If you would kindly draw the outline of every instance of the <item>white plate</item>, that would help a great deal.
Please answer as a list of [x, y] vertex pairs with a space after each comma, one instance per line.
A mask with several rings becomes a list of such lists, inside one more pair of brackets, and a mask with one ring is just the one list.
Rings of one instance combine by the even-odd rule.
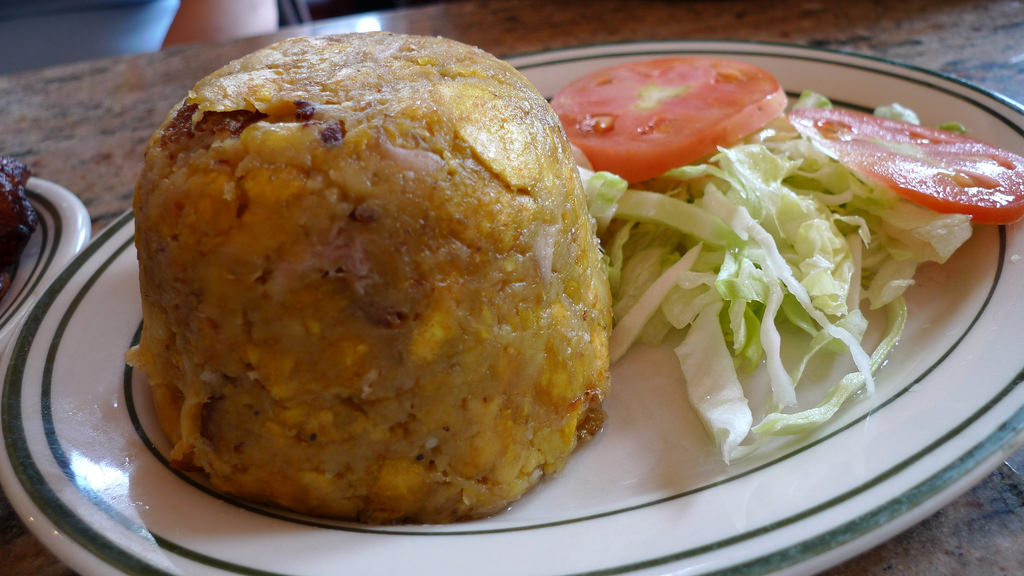
[[[857, 399], [821, 432], [728, 468], [721, 465], [688, 408], [670, 352], [638, 348], [616, 367], [606, 430], [576, 454], [560, 478], [547, 482], [504, 513], [489, 519], [446, 526], [376, 527], [325, 521], [265, 509], [217, 496], [200, 478], [173, 471], [164, 460], [169, 447], [159, 432], [143, 379], [125, 367], [124, 353], [137, 337], [141, 319], [131, 216], [127, 213], [84, 250], [40, 298], [17, 336], [3, 390], [3, 482], [11, 501], [36, 535], [80, 573], [223, 574], [463, 574], [516, 575], [810, 572], [820, 570], [884, 540], [929, 514], [980, 479], [1015, 447], [1023, 424], [1024, 305], [1018, 290], [1024, 283], [1024, 238], [1019, 227], [982, 227], [948, 264], [923, 268], [908, 295], [911, 321], [895, 354], [878, 376], [876, 395]], [[1024, 114], [1019, 106], [960, 82], [928, 72], [863, 57], [795, 47], [747, 43], [671, 42], [599, 46], [524, 56], [514, 60], [547, 96], [570, 78], [617, 61], [678, 52], [723, 54], [752, 61], [777, 74], [789, 90], [817, 89], [846, 105], [866, 107], [897, 100], [918, 110], [926, 122], [961, 120], [983, 139], [1024, 152]]]
[[27, 196], [38, 214], [39, 224], [23, 251], [11, 281], [11, 285], [0, 300], [0, 349], [4, 348], [21, 320], [30, 308], [34, 299], [71, 258], [79, 252], [89, 240], [91, 232], [91, 220], [85, 206], [78, 197], [68, 190], [52, 182], [32, 176], [26, 186]]

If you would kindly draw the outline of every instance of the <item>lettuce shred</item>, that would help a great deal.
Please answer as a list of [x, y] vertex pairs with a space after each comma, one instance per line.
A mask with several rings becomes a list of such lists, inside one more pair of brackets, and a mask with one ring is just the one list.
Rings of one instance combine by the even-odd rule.
[[[937, 213], [909, 202], [883, 186], [864, 179], [797, 134], [783, 116], [737, 145], [721, 149], [706, 162], [676, 168], [653, 180], [632, 186], [614, 174], [580, 169], [592, 214], [597, 222], [614, 300], [615, 325], [610, 345], [613, 363], [637, 342], [656, 345], [672, 340], [691, 403], [727, 463], [751, 453], [773, 437], [806, 434], [830, 419], [857, 392], [872, 393], [876, 373], [900, 337], [907, 318], [903, 292], [912, 285], [916, 268], [924, 262], [943, 262], [972, 235], [968, 216]], [[856, 369], [832, 385], [818, 405], [799, 406], [796, 389], [811, 358], [822, 353], [847, 354]], [[755, 423], [744, 389], [744, 377], [759, 367], [766, 371], [771, 397], [765, 415]], [[863, 309], [884, 309], [889, 317], [880, 344], [866, 351], [862, 341], [868, 324]], [[784, 324], [806, 334], [810, 343], [798, 361], [782, 358]], [[806, 91], [794, 106], [832, 106], [825, 97]], [[914, 112], [896, 104], [878, 109], [879, 114], [915, 120]]]

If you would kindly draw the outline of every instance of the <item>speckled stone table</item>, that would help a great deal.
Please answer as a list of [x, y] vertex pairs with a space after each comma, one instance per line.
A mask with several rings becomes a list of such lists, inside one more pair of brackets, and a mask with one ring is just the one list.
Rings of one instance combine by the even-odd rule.
[[[570, 2], [496, 0], [437, 4], [373, 14], [384, 30], [447, 36], [483, 47], [500, 56], [605, 42], [689, 38], [781, 42], [851, 51], [930, 69], [965, 80], [1019, 102], [1024, 101], [1024, 3], [1018, 1], [924, 0], [861, 0], [857, 2], [631, 1], [597, 0]], [[220, 44], [190, 46], [153, 54], [124, 57], [0, 76], [0, 153], [16, 156], [29, 164], [36, 175], [62, 184], [77, 193], [91, 210], [95, 233], [128, 208], [146, 140], [168, 110], [195, 81], [227, 61], [285, 36], [353, 31], [360, 17], [349, 17], [281, 31], [275, 35]], [[974, 488], [913, 528], [827, 572], [836, 576], [875, 574], [1024, 574], [1024, 477], [1024, 453], [1018, 451]], [[0, 500], [0, 573], [7, 575], [65, 575], [71, 572], [27, 532], [5, 498]]]

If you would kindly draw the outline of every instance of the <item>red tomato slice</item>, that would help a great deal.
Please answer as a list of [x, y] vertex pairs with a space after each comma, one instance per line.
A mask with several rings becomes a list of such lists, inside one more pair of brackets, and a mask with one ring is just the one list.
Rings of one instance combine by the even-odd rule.
[[975, 222], [989, 224], [1010, 224], [1024, 216], [1024, 157], [960, 134], [925, 127], [848, 110], [809, 108], [790, 111], [789, 120], [799, 132], [832, 154], [841, 162], [862, 175], [888, 186], [903, 197], [939, 212], [969, 214]]
[[576, 80], [562, 89], [552, 100], [552, 106], [560, 118], [572, 143], [582, 150], [595, 169], [614, 172], [632, 183], [655, 177], [670, 169], [691, 163], [715, 152], [718, 146], [732, 144], [782, 114], [788, 100], [778, 81], [766, 71], [750, 64], [725, 59], [685, 56], [629, 63], [605, 69]]

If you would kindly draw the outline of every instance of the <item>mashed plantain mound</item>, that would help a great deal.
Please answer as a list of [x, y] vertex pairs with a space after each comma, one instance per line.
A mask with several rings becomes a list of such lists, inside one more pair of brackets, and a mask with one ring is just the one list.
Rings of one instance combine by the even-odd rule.
[[580, 440], [600, 430], [609, 379], [607, 343], [611, 322], [609, 290], [568, 140], [546, 101], [515, 69], [481, 50], [440, 38], [373, 33], [289, 39], [239, 59], [199, 81], [149, 141], [134, 200], [143, 318], [141, 341], [128, 355], [130, 363], [145, 373], [177, 466], [204, 470], [216, 490], [306, 513], [375, 523], [452, 521], [500, 512], [540, 480], [561, 470]]

